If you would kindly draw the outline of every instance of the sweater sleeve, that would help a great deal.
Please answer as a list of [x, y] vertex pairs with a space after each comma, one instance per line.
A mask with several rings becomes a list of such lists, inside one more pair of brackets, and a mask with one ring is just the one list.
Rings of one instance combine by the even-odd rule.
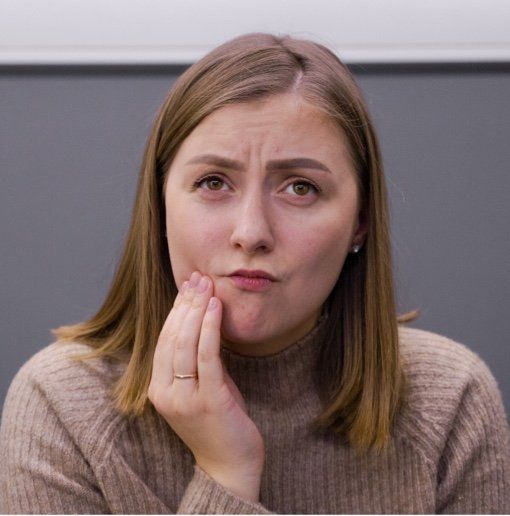
[[242, 499], [219, 484], [203, 470], [197, 465], [194, 466], [194, 475], [187, 487], [178, 509], [177, 514], [276, 514], [266, 509], [263, 505]]
[[510, 513], [510, 432], [501, 395], [494, 377], [484, 362], [480, 359], [474, 363], [472, 374], [463, 392], [438, 468], [437, 512], [449, 514], [497, 514]]
[[29, 369], [22, 367], [11, 383], [5, 400], [0, 429], [0, 513], [76, 514], [80, 513], [97, 514], [111, 513], [102, 495], [90, 466], [60, 420]]

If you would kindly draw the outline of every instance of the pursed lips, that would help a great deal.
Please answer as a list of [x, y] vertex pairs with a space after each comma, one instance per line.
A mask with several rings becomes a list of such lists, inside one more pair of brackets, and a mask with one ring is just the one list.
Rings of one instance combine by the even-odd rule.
[[276, 281], [273, 276], [265, 271], [259, 270], [239, 270], [231, 274], [230, 277], [234, 285], [238, 288], [245, 291], [262, 292], [270, 288], [273, 282]]
[[248, 278], [252, 278], [265, 279], [273, 281], [276, 281], [276, 278], [270, 273], [263, 270], [258, 270], [238, 269], [229, 276], [236, 276]]

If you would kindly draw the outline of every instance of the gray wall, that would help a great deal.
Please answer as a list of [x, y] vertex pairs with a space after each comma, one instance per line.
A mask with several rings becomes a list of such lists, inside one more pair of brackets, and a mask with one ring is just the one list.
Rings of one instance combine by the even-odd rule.
[[[0, 404], [16, 371], [30, 356], [53, 340], [48, 329], [87, 318], [98, 308], [108, 288], [127, 228], [143, 146], [153, 119], [167, 91], [182, 68], [9, 68], [0, 68], [0, 211], [1, 251], [0, 320], [2, 331], [0, 371]], [[412, 325], [440, 333], [468, 345], [486, 361], [497, 380], [510, 414], [509, 292], [510, 286], [509, 198], [510, 194], [510, 65], [460, 66], [374, 66], [352, 67], [365, 94], [379, 132], [390, 194], [399, 310], [422, 308], [422, 317]]]

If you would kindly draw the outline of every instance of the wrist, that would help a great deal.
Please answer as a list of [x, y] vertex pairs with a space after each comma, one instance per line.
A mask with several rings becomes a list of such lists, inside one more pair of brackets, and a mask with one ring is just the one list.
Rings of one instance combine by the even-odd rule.
[[197, 463], [197, 466], [216, 482], [240, 498], [246, 500], [256, 503], [259, 501], [261, 480], [262, 472], [262, 468], [250, 468], [249, 470], [235, 471], [222, 471], [210, 468]]

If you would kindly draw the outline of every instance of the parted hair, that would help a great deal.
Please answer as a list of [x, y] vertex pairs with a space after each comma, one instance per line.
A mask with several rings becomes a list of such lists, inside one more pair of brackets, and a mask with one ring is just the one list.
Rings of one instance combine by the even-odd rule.
[[339, 278], [325, 304], [328, 316], [318, 365], [323, 409], [310, 426], [320, 432], [331, 432], [360, 452], [384, 449], [391, 434], [392, 426], [405, 398], [405, 380], [399, 356], [398, 325], [415, 317], [417, 312], [397, 317], [395, 304], [386, 188], [378, 141], [361, 93], [350, 72], [335, 54], [323, 45], [312, 41], [260, 33], [251, 33], [233, 39], [217, 47], [182, 73], [173, 85], [156, 117], [145, 147], [130, 225], [120, 259], [110, 289], [97, 313], [84, 322], [52, 329], [59, 343], [82, 342], [92, 347], [90, 353], [76, 357], [80, 360], [101, 357], [109, 357], [127, 362], [124, 371], [113, 386], [112, 394], [117, 410], [126, 415], [139, 416], [151, 406], [147, 394], [151, 376], [154, 352], [161, 329], [178, 293], [171, 266], [165, 232], [164, 183], [171, 163], [181, 143], [205, 117], [223, 106], [290, 92], [295, 93], [328, 115], [346, 135], [357, 180], [362, 210], [368, 226], [365, 243], [359, 252], [347, 256]]

